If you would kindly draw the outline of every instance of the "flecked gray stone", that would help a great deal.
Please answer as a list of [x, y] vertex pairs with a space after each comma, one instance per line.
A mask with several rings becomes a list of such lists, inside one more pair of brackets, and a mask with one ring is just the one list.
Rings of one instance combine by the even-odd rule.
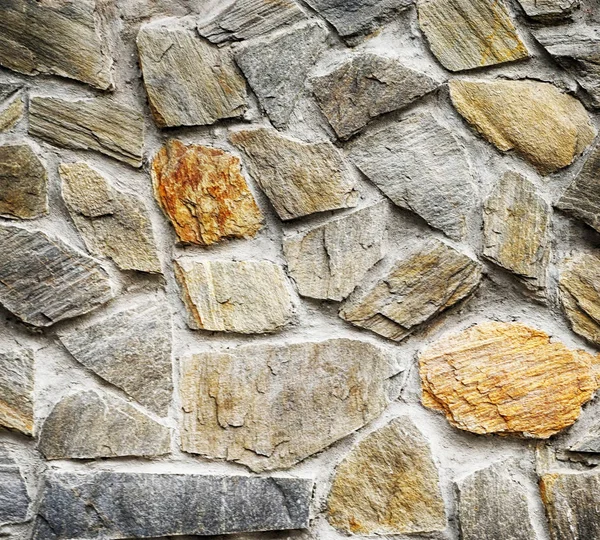
[[580, 0], [518, 0], [528, 17], [543, 22], [552, 22], [558, 20], [568, 18], [580, 5]]
[[17, 430], [27, 435], [32, 435], [34, 428], [34, 411], [33, 407], [34, 395], [34, 358], [33, 351], [26, 349], [0, 351], [0, 426]]
[[13, 128], [20, 120], [24, 113], [24, 89], [23, 85], [13, 84], [0, 84], [0, 132], [7, 131]]
[[7, 449], [0, 445], [0, 525], [12, 524], [24, 522], [27, 518], [30, 500], [24, 480], [19, 467], [10, 455]]
[[597, 421], [587, 428], [585, 432], [579, 435], [575, 441], [571, 443], [568, 449], [573, 452], [600, 454], [600, 422]]

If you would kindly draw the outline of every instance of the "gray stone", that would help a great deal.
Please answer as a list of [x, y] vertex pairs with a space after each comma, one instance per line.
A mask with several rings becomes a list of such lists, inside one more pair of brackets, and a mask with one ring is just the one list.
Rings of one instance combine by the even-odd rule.
[[435, 90], [438, 85], [434, 80], [425, 74], [404, 66], [396, 59], [370, 53], [363, 53], [351, 58], [325, 75], [312, 79], [313, 90], [320, 108], [339, 137], [345, 140], [359, 131], [374, 118], [380, 115], [403, 108], [426, 94]]
[[19, 467], [4, 447], [0, 446], [0, 525], [21, 523], [27, 520], [28, 511], [30, 502], [25, 483]]
[[172, 342], [172, 326], [169, 308], [162, 303], [149, 302], [143, 306], [134, 307], [68, 332], [60, 334], [60, 341], [76, 360], [105, 380], [126, 392], [130, 397], [162, 417], [167, 416], [173, 393], [171, 352]]
[[553, 22], [557, 20], [568, 18], [580, 5], [580, 0], [518, 0], [528, 17], [543, 22]]
[[0, 426], [19, 431], [27, 435], [32, 435], [34, 428], [34, 411], [33, 407], [34, 395], [34, 358], [33, 351], [26, 349], [6, 351], [0, 352]]
[[56, 238], [51, 238], [41, 231], [30, 231], [16, 226], [0, 225], [0, 304], [28, 324], [42, 327], [49, 326], [61, 320], [78, 316], [90, 312], [113, 298], [109, 277], [105, 270], [93, 259]]
[[157, 456], [170, 453], [170, 430], [125, 401], [104, 392], [84, 391], [63, 398], [54, 407], [42, 426], [40, 434], [38, 447], [47, 459], [88, 459], [131, 456]]
[[575, 452], [587, 453], [600, 454], [600, 422], [596, 421], [569, 446], [568, 450]]
[[262, 41], [249, 42], [238, 49], [235, 56], [237, 62], [257, 97], [261, 106], [267, 114], [274, 126], [280, 128], [286, 125], [304, 85], [309, 70], [313, 68], [325, 44], [327, 32], [319, 23], [311, 23], [292, 28]]
[[357, 211], [304, 232], [284, 237], [283, 247], [287, 262], [289, 274], [295, 282], [300, 294], [307, 297], [340, 301], [350, 294], [371, 267], [384, 257], [386, 248], [387, 203], [380, 203]]
[[141, 167], [144, 142], [144, 122], [141, 114], [127, 106], [105, 97], [74, 101], [58, 98], [32, 97], [30, 101], [29, 133], [57, 146], [76, 149], [97, 151], [136, 167]]
[[475, 205], [476, 195], [471, 169], [465, 149], [453, 133], [443, 126], [428, 111], [411, 114], [379, 131], [363, 135], [350, 147], [350, 158], [365, 175], [372, 181], [397, 205], [421, 216], [428, 224], [455, 239], [462, 239], [466, 233], [467, 217]]
[[13, 128], [20, 120], [24, 113], [24, 93], [22, 85], [12, 84], [0, 84], [0, 132], [7, 131]]
[[96, 256], [106, 256], [113, 260], [121, 270], [135, 270], [152, 273], [161, 273], [161, 268], [148, 211], [141, 200], [137, 196], [117, 190], [98, 172], [84, 162], [60, 164], [59, 170], [62, 181], [62, 196], [77, 228], [81, 234], [89, 251]]
[[42, 491], [34, 535], [34, 540], [116, 539], [170, 536], [227, 534], [248, 531], [299, 529], [308, 527], [313, 480], [293, 478], [110, 472], [71, 473], [54, 471], [47, 474]]

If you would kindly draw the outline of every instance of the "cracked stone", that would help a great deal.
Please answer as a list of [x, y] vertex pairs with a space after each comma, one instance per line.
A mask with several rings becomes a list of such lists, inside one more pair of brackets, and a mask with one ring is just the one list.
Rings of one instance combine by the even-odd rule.
[[[33, 351], [28, 349], [20, 349], [0, 351], [0, 426], [19, 431], [27, 435], [33, 435], [34, 427], [34, 411], [33, 407], [34, 395], [34, 358]], [[0, 503], [0, 517], [2, 513], [2, 507]]]
[[528, 17], [541, 22], [552, 22], [570, 17], [575, 10], [580, 7], [580, 0], [519, 0], [520, 4]]
[[25, 482], [18, 465], [10, 455], [7, 449], [0, 445], [0, 525], [13, 524], [25, 522], [27, 518], [30, 501]]
[[23, 85], [11, 84], [0, 84], [0, 132], [7, 131], [13, 128], [21, 119], [24, 113], [25, 108], [23, 99], [24, 91]]

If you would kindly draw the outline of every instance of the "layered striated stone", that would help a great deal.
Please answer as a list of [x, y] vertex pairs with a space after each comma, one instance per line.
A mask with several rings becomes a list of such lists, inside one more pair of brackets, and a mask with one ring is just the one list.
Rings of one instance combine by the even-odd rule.
[[454, 80], [449, 83], [452, 102], [457, 110], [475, 130], [500, 150], [505, 152], [513, 150], [523, 158], [531, 163], [543, 174], [550, 174], [571, 164], [593, 141], [596, 132], [585, 109], [578, 100], [562, 92], [551, 84], [533, 81], [476, 81]]
[[112, 299], [113, 295], [108, 274], [96, 261], [57, 238], [51, 238], [40, 230], [30, 231], [16, 226], [0, 225], [0, 304], [27, 324], [42, 327], [49, 326], [61, 320], [78, 316], [92, 311]]
[[239, 159], [221, 149], [197, 145], [185, 145], [177, 140], [170, 140], [159, 150], [152, 163], [152, 176], [155, 196], [161, 207], [173, 225], [180, 241], [205, 246], [215, 244], [226, 238], [252, 238], [262, 227], [263, 216], [241, 172]]
[[25, 482], [19, 467], [5, 447], [0, 446], [0, 526], [8, 524], [22, 523], [27, 520], [29, 506], [31, 501], [28, 494]]
[[148, 212], [141, 199], [134, 195], [116, 189], [104, 176], [84, 162], [63, 163], [58, 167], [62, 181], [62, 195], [72, 219], [83, 238], [87, 248], [93, 255], [109, 257], [121, 270], [134, 270], [152, 273], [161, 273], [161, 268], [151, 223]]
[[60, 98], [32, 97], [30, 101], [29, 120], [29, 133], [57, 146], [81, 150], [93, 150], [136, 167], [141, 167], [144, 142], [144, 123], [142, 115], [137, 111], [106, 97], [73, 101]]
[[365, 328], [392, 340], [400, 341], [409, 335], [424, 323], [468, 297], [476, 290], [482, 275], [482, 266], [477, 262], [440, 241], [432, 241], [395, 264], [385, 277], [369, 287], [359, 287], [342, 305], [339, 313], [340, 317], [356, 326]]
[[361, 136], [350, 148], [350, 158], [361, 171], [373, 182], [398, 206], [414, 212], [435, 228], [441, 230], [451, 238], [460, 239], [466, 234], [467, 218], [473, 209], [477, 200], [472, 173], [465, 149], [452, 132], [438, 122], [430, 112], [418, 112], [410, 115], [378, 131]]
[[16, 84], [0, 84], [0, 132], [7, 131], [13, 128], [21, 119], [24, 113], [25, 107], [23, 97], [23, 86]]
[[284, 237], [283, 247], [289, 274], [295, 282], [299, 293], [307, 297], [340, 301], [350, 294], [371, 267], [384, 257], [386, 249], [386, 230], [388, 210], [387, 203], [379, 203], [300, 233]]
[[543, 22], [552, 22], [567, 18], [580, 6], [580, 0], [518, 0], [528, 17]]
[[284, 345], [256, 345], [223, 351], [198, 354], [182, 360], [180, 389], [183, 414], [181, 433], [183, 451], [241, 463], [256, 472], [290, 467], [350, 434], [381, 414], [389, 402], [387, 383], [398, 371], [382, 350], [366, 342], [344, 339], [331, 339], [323, 342], [306, 342]]
[[0, 426], [19, 431], [27, 435], [33, 435], [34, 427], [34, 358], [33, 351], [26, 349], [0, 351]]
[[438, 473], [432, 458], [429, 446], [422, 434], [408, 417], [399, 417], [368, 436], [352, 449], [337, 468], [328, 500], [328, 520], [335, 527], [346, 533], [365, 535], [391, 535], [398, 534], [431, 533], [444, 530], [446, 526], [444, 502], [440, 491]]
[[175, 261], [175, 274], [179, 283], [182, 297], [188, 311], [188, 325], [192, 328], [212, 331], [233, 332], [244, 334], [267, 333], [280, 331], [294, 320], [294, 306], [288, 282], [282, 268], [277, 264], [266, 261], [203, 261], [183, 258]]
[[230, 141], [244, 152], [247, 158], [245, 163], [254, 179], [267, 196], [281, 219], [288, 220], [318, 212], [355, 206], [358, 198], [355, 183], [351, 178], [341, 154], [330, 142], [308, 143], [278, 134], [276, 130], [262, 128], [235, 132], [230, 135]]
[[345, 140], [359, 131], [374, 118], [382, 114], [403, 108], [437, 88], [438, 83], [425, 74], [402, 65], [397, 59], [371, 53], [363, 53], [347, 60], [325, 75], [312, 79], [313, 90], [320, 108], [339, 137]]
[[552, 342], [547, 334], [519, 323], [488, 322], [476, 325], [460, 333], [440, 339], [421, 353], [419, 359], [423, 394], [422, 401], [425, 406], [444, 413], [450, 424], [460, 429], [479, 434], [495, 433], [545, 439], [573, 424], [578, 418], [582, 405], [590, 400], [598, 386], [598, 359], [582, 350], [570, 350], [559, 342]]

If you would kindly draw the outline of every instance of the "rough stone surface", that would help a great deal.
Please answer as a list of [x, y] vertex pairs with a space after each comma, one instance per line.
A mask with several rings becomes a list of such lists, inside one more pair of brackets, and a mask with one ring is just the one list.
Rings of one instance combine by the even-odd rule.
[[466, 221], [475, 204], [476, 196], [472, 173], [465, 150], [456, 137], [428, 112], [419, 112], [406, 116], [401, 120], [381, 130], [361, 136], [350, 148], [350, 158], [364, 174], [380, 188], [396, 205], [414, 212], [426, 220], [428, 224], [455, 239], [461, 239], [466, 234]]
[[354, 325], [367, 329], [393, 340], [401, 341], [419, 326], [472, 294], [480, 282], [482, 269], [480, 264], [442, 242], [433, 241], [396, 263], [386, 276], [369, 288], [360, 287], [343, 303], [339, 313], [340, 317]]
[[[32, 435], [34, 430], [34, 411], [33, 407], [34, 397], [34, 358], [33, 351], [26, 349], [8, 350], [0, 352], [0, 426], [19, 431], [27, 435]], [[0, 517], [2, 512], [0, 504]]]
[[596, 422], [593, 424], [570, 445], [568, 449], [571, 451], [585, 453], [600, 454], [600, 422]]
[[81, 234], [88, 249], [93, 255], [110, 257], [120, 269], [156, 273], [161, 273], [161, 266], [147, 209], [137, 196], [115, 189], [105, 177], [84, 162], [63, 163], [58, 167], [62, 181], [62, 196], [77, 228]]
[[435, 90], [439, 83], [425, 74], [402, 65], [397, 59], [371, 53], [363, 53], [351, 58], [325, 75], [312, 79], [313, 90], [322, 111], [339, 137], [345, 139], [359, 131], [374, 118], [382, 114], [403, 108], [426, 94]]
[[364, 535], [414, 533], [429, 533], [446, 529], [446, 519], [444, 503], [439, 486], [438, 472], [432, 458], [427, 441], [408, 417], [399, 417], [365, 438], [346, 456], [337, 469], [328, 500], [328, 519], [331, 524], [344, 532]]
[[30, 500], [23, 477], [18, 466], [4, 447], [0, 445], [0, 525], [26, 522]]
[[570, 16], [574, 10], [578, 8], [580, 4], [580, 0], [518, 0], [528, 17], [544, 22], [550, 22], [566, 18]]
[[503, 152], [513, 150], [536, 167], [543, 174], [552, 173], [571, 164], [592, 142], [596, 133], [587, 113], [579, 101], [550, 84], [533, 81], [476, 81], [454, 80], [449, 83], [452, 102], [460, 114], [485, 138]]
[[184, 414], [182, 424], [182, 447], [184, 451], [241, 463], [256, 471], [287, 468], [320, 451], [356, 430], [381, 414], [389, 402], [385, 382], [395, 374], [391, 361], [380, 349], [366, 342], [344, 339], [332, 339], [321, 342], [306, 342], [287, 345], [256, 345], [226, 351], [199, 354], [183, 359], [181, 371], [181, 401]]
[[286, 220], [304, 216], [312, 213], [355, 206], [358, 196], [353, 180], [349, 177], [346, 165], [340, 152], [330, 142], [308, 143], [280, 135], [274, 130], [262, 128], [235, 132], [230, 135], [230, 141], [244, 152], [246, 156], [245, 163], [254, 179], [269, 198], [280, 218]]
[[241, 172], [239, 159], [220, 149], [198, 145], [185, 145], [177, 140], [170, 140], [159, 150], [152, 163], [152, 174], [155, 196], [161, 207], [173, 225], [180, 241], [205, 246], [214, 244], [226, 238], [252, 238], [262, 227], [263, 216]]
[[78, 316], [89, 312], [110, 300], [113, 296], [108, 274], [95, 260], [71, 247], [59, 239], [50, 237], [41, 231], [30, 231], [19, 227], [0, 225], [0, 304], [26, 323], [41, 327], [49, 326], [61, 320]]
[[577, 421], [582, 405], [589, 401], [597, 388], [598, 359], [581, 350], [569, 350], [561, 342], [551, 342], [547, 334], [518, 323], [489, 322], [477, 325], [461, 333], [442, 338], [419, 355], [420, 371], [423, 390], [422, 402], [426, 407], [443, 412], [450, 423], [457, 428], [479, 434], [499, 433], [546, 439]]
[[0, 84], [0, 132], [7, 131], [13, 128], [20, 120], [24, 113], [25, 107], [23, 97], [23, 86], [15, 84]]

